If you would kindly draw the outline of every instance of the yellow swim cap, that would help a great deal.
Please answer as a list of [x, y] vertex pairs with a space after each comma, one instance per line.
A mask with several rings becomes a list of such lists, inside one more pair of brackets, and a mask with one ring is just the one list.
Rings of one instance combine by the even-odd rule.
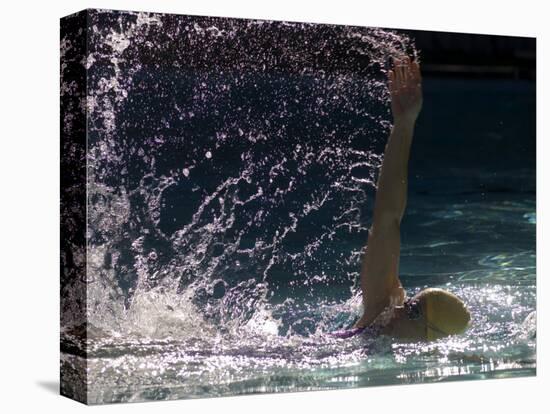
[[436, 288], [429, 288], [418, 293], [413, 299], [419, 301], [422, 311], [423, 316], [427, 329], [426, 335], [428, 340], [436, 339], [449, 335], [458, 334], [464, 332], [467, 327], [470, 320], [470, 314], [464, 303], [458, 297], [451, 293], [442, 289]]

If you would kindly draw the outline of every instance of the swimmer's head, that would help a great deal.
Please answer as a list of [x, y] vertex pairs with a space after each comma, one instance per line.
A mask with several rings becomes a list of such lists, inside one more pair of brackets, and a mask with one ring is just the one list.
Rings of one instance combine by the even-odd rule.
[[465, 331], [470, 320], [470, 314], [464, 303], [458, 297], [451, 293], [442, 289], [430, 288], [420, 292], [412, 299], [418, 301], [421, 307], [422, 318], [426, 325], [426, 338], [430, 340], [450, 335], [459, 334]]
[[404, 339], [427, 340], [432, 340], [447, 336], [461, 333], [465, 331], [470, 321], [470, 314], [464, 303], [455, 295], [442, 289], [430, 288], [420, 292], [408, 301], [406, 306], [397, 309], [387, 332], [391, 334]]

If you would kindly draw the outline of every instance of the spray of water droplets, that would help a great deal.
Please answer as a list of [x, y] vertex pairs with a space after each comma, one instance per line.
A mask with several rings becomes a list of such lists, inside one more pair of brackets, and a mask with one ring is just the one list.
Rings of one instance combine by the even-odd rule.
[[90, 325], [109, 332], [132, 332], [151, 337], [203, 335], [205, 330], [236, 334], [244, 329], [259, 330], [267, 334], [309, 335], [325, 328], [326, 318], [312, 314], [302, 317], [280, 310], [298, 297], [307, 308], [309, 299], [335, 303], [354, 296], [360, 250], [366, 238], [368, 205], [381, 159], [380, 142], [390, 127], [385, 73], [389, 57], [416, 51], [408, 37], [380, 29], [281, 22], [99, 11], [89, 16], [89, 49], [82, 63], [87, 70], [87, 249], [87, 317]]
[[[377, 173], [390, 126], [386, 72], [390, 58], [404, 53], [418, 55], [410, 38], [394, 31], [360, 27], [94, 10], [87, 15], [87, 35], [61, 38], [61, 96], [66, 108], [62, 133], [86, 137], [86, 142], [64, 141], [64, 197], [61, 220], [68, 237], [64, 238], [62, 284], [63, 374], [62, 386], [90, 379], [89, 402], [139, 401], [254, 392], [286, 391], [437, 380], [455, 375], [504, 375], [507, 370], [533, 369], [536, 331], [531, 255], [517, 252], [513, 257], [521, 261], [524, 289], [515, 289], [521, 277], [510, 278], [510, 254], [491, 255], [479, 261], [480, 269], [461, 271], [455, 279], [448, 275], [448, 261], [436, 276], [433, 262], [413, 277], [418, 292], [425, 274], [465, 300], [474, 320], [467, 334], [429, 343], [402, 343], [381, 335], [377, 338], [355, 337], [342, 342], [325, 332], [349, 326], [361, 312], [358, 283], [361, 250], [366, 242]], [[442, 206], [427, 223], [420, 223], [424, 237], [407, 247], [419, 260], [434, 259], [432, 248], [458, 241], [433, 242], [425, 225], [466, 216], [459, 209]], [[495, 283], [478, 285], [490, 269]], [[83, 197], [86, 202], [86, 212], [73, 208]], [[464, 226], [483, 216], [474, 211]], [[85, 96], [79, 96], [78, 82], [87, 86]], [[85, 191], [78, 185], [86, 177]], [[85, 126], [77, 122], [85, 114]]]

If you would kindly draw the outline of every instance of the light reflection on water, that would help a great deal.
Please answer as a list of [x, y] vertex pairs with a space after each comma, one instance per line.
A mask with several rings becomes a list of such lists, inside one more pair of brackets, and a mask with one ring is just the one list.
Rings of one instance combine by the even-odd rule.
[[[359, 315], [358, 277], [359, 253], [366, 240], [375, 176], [382, 157], [373, 148], [389, 131], [386, 82], [383, 72], [388, 56], [405, 49], [415, 51], [402, 35], [377, 29], [331, 28], [326, 36], [312, 36], [321, 53], [327, 40], [351, 41], [349, 49], [363, 58], [357, 68], [374, 75], [312, 69], [292, 74], [267, 70], [255, 61], [233, 71], [173, 70], [185, 65], [173, 48], [159, 58], [175, 60], [176, 66], [147, 65], [139, 45], [156, 43], [161, 51], [167, 34], [175, 42], [189, 40], [201, 59], [219, 39], [228, 39], [237, 51], [240, 39], [258, 43], [262, 22], [207, 21], [193, 25], [159, 16], [142, 13], [125, 25], [103, 26], [91, 33], [90, 43], [102, 45], [89, 59], [89, 227], [87, 298], [87, 365], [75, 323], [79, 307], [63, 309], [64, 322], [62, 363], [68, 378], [85, 371], [90, 403], [172, 399], [283, 391], [300, 391], [391, 384], [533, 375], [536, 365], [535, 211], [534, 172], [529, 167], [495, 174], [500, 155], [480, 166], [436, 169], [431, 163], [450, 164], [456, 154], [434, 146], [439, 127], [452, 134], [437, 116], [430, 116], [432, 130], [424, 133], [420, 124], [412, 155], [425, 162], [426, 149], [437, 155], [427, 168], [415, 167], [413, 158], [408, 210], [402, 226], [401, 278], [410, 296], [427, 286], [446, 288], [463, 299], [472, 313], [472, 325], [465, 334], [429, 343], [404, 343], [385, 337], [358, 336], [345, 341], [327, 336], [327, 332], [349, 326]], [[468, 107], [474, 115], [473, 102], [460, 103], [462, 82], [434, 83], [440, 97], [430, 95], [430, 80], [426, 81], [425, 113], [434, 114], [439, 107], [451, 113]], [[463, 151], [463, 163], [473, 160], [480, 138], [474, 133], [464, 133], [453, 143]], [[504, 100], [485, 92], [504, 90], [499, 83], [472, 84], [478, 102], [491, 98], [495, 114]], [[289, 24], [275, 46], [285, 55], [293, 37], [311, 29], [309, 25]], [[310, 55], [289, 56], [291, 66], [302, 67]], [[522, 120], [529, 106], [516, 104], [510, 109]], [[62, 291], [66, 296], [74, 293], [71, 279]], [[473, 129], [490, 126], [484, 117]]]
[[[154, 340], [139, 338], [122, 342], [101, 337], [92, 342], [89, 364], [91, 402], [120, 401], [139, 401], [145, 399], [173, 399], [261, 392], [296, 391], [341, 388], [357, 386], [425, 382], [458, 379], [500, 378], [535, 374], [535, 325], [525, 326], [524, 321], [532, 311], [535, 295], [535, 287], [519, 287], [485, 284], [476, 286], [458, 285], [450, 289], [465, 299], [472, 313], [473, 321], [469, 330], [463, 335], [428, 343], [397, 343], [386, 337], [373, 338], [363, 337], [341, 340], [318, 334], [307, 336], [294, 335], [289, 337], [262, 333], [244, 335], [237, 337], [201, 338], [200, 331], [193, 340]], [[342, 312], [341, 307], [335, 306], [333, 312]], [[330, 307], [325, 307], [324, 312], [330, 312]]]
[[[149, 300], [156, 305], [147, 308], [137, 320], [141, 324], [154, 324], [155, 330], [143, 330], [117, 337], [100, 330], [92, 332], [89, 350], [89, 397], [91, 403], [189, 398], [255, 393], [332, 389], [376, 385], [495, 378], [534, 375], [536, 371], [536, 309], [534, 225], [523, 216], [534, 205], [530, 199], [515, 203], [513, 208], [494, 208], [499, 196], [470, 208], [462, 207], [463, 214], [442, 214], [447, 207], [451, 213], [457, 207], [413, 194], [409, 202], [416, 207], [405, 218], [403, 232], [402, 280], [410, 296], [428, 286], [447, 288], [465, 301], [472, 314], [472, 324], [465, 334], [428, 343], [397, 342], [387, 337], [358, 337], [342, 340], [327, 336], [326, 332], [348, 325], [359, 315], [358, 296], [345, 299], [346, 289], [335, 287], [324, 289], [328, 297], [317, 300], [305, 290], [290, 289], [277, 295], [285, 300], [274, 300], [269, 308], [257, 313], [244, 325], [225, 330], [211, 326], [200, 320], [178, 328], [153, 295]], [[493, 233], [478, 233], [457, 223], [466, 216]], [[65, 355], [64, 362], [67, 366], [83, 364], [77, 357]], [[185, 329], [183, 338], [179, 329]]]
[[[184, 326], [184, 337], [175, 329], [165, 310], [157, 304], [138, 319], [142, 323], [156, 323], [154, 332], [145, 330], [116, 337], [101, 330], [90, 332], [88, 374], [90, 403], [189, 398], [255, 393], [332, 389], [376, 385], [495, 378], [534, 375], [536, 371], [536, 317], [535, 259], [533, 225], [529, 220], [512, 220], [533, 205], [526, 199], [524, 209], [518, 201], [513, 210], [488, 208], [496, 200], [488, 200], [486, 211], [497, 210], [499, 214], [486, 214], [475, 217], [482, 225], [493, 229], [494, 240], [478, 234], [474, 242], [454, 227], [463, 215], [443, 215], [445, 199], [439, 204], [413, 195], [410, 203], [419, 207], [426, 201], [425, 208], [411, 211], [405, 218], [402, 269], [402, 279], [410, 296], [429, 285], [450, 290], [465, 301], [472, 314], [472, 324], [465, 334], [428, 343], [397, 342], [387, 337], [358, 337], [342, 340], [327, 336], [326, 332], [348, 325], [359, 315], [358, 296], [340, 300], [345, 291], [332, 287], [336, 294], [316, 301], [306, 293], [291, 289], [278, 295], [287, 299], [273, 302], [268, 311], [260, 312], [246, 324], [230, 330], [220, 330], [199, 322]], [[65, 355], [64, 362], [67, 366], [83, 364], [77, 357]], [[439, 264], [444, 268], [468, 269], [438, 273]], [[430, 216], [439, 216], [438, 221], [425, 225]], [[511, 251], [506, 251], [509, 237], [514, 237]], [[432, 242], [426, 232], [439, 235]], [[421, 237], [416, 238], [418, 229], [425, 229]], [[465, 215], [474, 215], [465, 208]]]

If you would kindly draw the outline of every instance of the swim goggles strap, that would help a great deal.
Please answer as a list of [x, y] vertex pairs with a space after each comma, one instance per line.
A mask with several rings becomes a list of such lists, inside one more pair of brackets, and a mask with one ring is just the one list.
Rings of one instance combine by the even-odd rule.
[[361, 333], [367, 328], [365, 327], [361, 327], [359, 328], [354, 328], [330, 332], [329, 335], [333, 337], [344, 339], [351, 337], [352, 337]]

